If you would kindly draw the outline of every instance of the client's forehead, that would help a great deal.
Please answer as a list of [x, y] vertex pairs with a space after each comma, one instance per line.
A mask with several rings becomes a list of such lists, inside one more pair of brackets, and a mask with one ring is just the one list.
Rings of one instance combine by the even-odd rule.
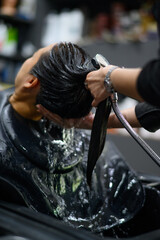
[[37, 58], [37, 62], [39, 58], [45, 53], [51, 50], [55, 44], [50, 44], [52, 45], [49, 45], [43, 48], [41, 48], [34, 53], [33, 56], [36, 60]]

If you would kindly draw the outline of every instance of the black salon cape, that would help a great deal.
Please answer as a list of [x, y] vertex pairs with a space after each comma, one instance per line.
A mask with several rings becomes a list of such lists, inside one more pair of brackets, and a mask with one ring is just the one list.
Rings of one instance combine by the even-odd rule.
[[[133, 171], [125, 162], [118, 151], [112, 143], [108, 141], [101, 157], [98, 161], [95, 169], [93, 173], [92, 186], [90, 190], [86, 181], [86, 172], [89, 136], [81, 131], [72, 129], [65, 132], [61, 129], [53, 124], [49, 125], [45, 119], [38, 121], [33, 121], [25, 119], [15, 112], [8, 100], [14, 89], [8, 89], [0, 93], [0, 115], [1, 119], [0, 124], [0, 179], [9, 182], [19, 192], [28, 206], [33, 209], [56, 217], [62, 219], [70, 225], [77, 227], [83, 227], [95, 232], [102, 232], [112, 227], [123, 223], [134, 217], [143, 206], [145, 198], [144, 190], [136, 175]], [[4, 193], [0, 189], [1, 195]]]

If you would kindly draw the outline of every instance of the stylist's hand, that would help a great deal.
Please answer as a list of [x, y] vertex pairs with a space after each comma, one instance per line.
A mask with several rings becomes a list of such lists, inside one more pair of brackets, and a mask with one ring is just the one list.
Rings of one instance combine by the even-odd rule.
[[94, 98], [93, 103], [92, 101], [92, 106], [94, 107], [98, 106], [99, 103], [111, 95], [109, 93], [108, 94], [106, 88], [104, 84], [104, 79], [108, 71], [112, 66], [113, 65], [109, 65], [106, 67], [101, 67], [99, 70], [93, 71], [89, 73], [88, 74], [85, 81], [86, 87], [86, 88], [90, 90], [91, 93]]
[[44, 116], [51, 121], [52, 121], [60, 126], [64, 128], [71, 128], [73, 127], [83, 129], [91, 129], [92, 127], [94, 116], [94, 114], [90, 113], [86, 116], [82, 118], [74, 119], [64, 119], [62, 118], [58, 115], [51, 112], [45, 108], [40, 104], [36, 105], [38, 112], [39, 112]]

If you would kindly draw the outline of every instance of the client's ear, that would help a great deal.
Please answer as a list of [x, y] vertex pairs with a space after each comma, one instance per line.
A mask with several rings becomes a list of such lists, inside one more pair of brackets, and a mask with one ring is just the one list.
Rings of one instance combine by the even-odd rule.
[[38, 78], [34, 77], [36, 76], [30, 75], [26, 80], [24, 84], [24, 87], [29, 88], [31, 88], [39, 86], [39, 82]]

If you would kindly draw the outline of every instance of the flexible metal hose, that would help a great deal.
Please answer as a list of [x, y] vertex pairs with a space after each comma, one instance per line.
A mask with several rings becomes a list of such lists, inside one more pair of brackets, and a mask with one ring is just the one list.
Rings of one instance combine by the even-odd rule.
[[117, 117], [124, 127], [135, 140], [144, 150], [153, 160], [160, 168], [160, 158], [146, 142], [136, 133], [124, 117], [121, 113], [118, 106], [117, 101], [118, 101], [118, 97], [116, 92], [115, 91], [111, 97], [111, 99], [112, 107]]

